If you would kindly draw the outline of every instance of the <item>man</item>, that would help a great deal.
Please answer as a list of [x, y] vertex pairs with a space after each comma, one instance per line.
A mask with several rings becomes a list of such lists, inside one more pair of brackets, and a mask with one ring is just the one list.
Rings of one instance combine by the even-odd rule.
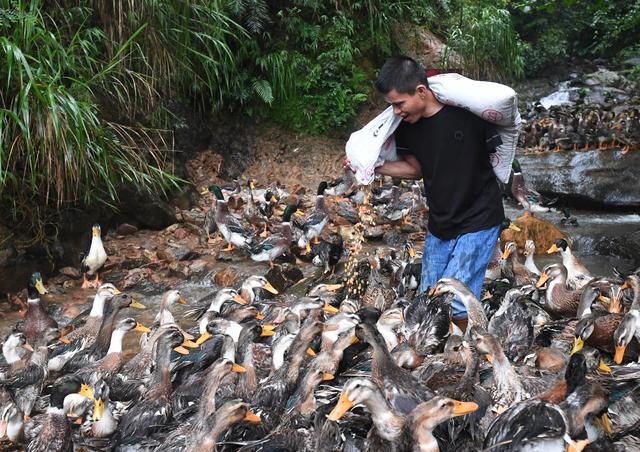
[[[464, 282], [479, 298], [487, 265], [497, 242], [504, 217], [501, 192], [488, 157], [502, 142], [494, 127], [465, 109], [440, 103], [430, 89], [425, 69], [413, 59], [406, 57], [392, 57], [385, 62], [376, 81], [376, 87], [393, 107], [394, 113], [404, 118], [394, 133], [400, 161], [387, 161], [376, 170], [379, 174], [395, 177], [412, 179], [423, 178], [429, 209], [428, 232], [425, 241], [420, 291], [424, 291], [443, 277], [454, 277]], [[453, 302], [454, 322], [465, 328], [467, 313], [461, 301], [457, 299]]]

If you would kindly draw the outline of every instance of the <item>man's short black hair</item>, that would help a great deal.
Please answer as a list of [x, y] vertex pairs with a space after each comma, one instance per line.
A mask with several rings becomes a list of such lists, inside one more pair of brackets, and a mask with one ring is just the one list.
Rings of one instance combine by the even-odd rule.
[[404, 56], [396, 56], [387, 59], [381, 69], [375, 83], [377, 90], [383, 94], [388, 94], [391, 90], [395, 90], [399, 93], [414, 94], [417, 86], [422, 84], [428, 87], [428, 81], [425, 69], [422, 65], [410, 57]]

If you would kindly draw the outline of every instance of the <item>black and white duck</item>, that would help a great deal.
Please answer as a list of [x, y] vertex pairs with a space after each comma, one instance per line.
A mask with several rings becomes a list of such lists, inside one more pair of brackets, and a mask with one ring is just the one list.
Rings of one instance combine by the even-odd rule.
[[321, 234], [329, 219], [329, 213], [325, 205], [324, 192], [327, 187], [327, 181], [322, 181], [318, 187], [314, 211], [304, 219], [300, 226], [302, 233], [297, 243], [298, 247], [302, 249], [306, 249], [307, 253], [311, 251], [310, 244], [312, 241], [317, 242], [317, 239]]
[[558, 252], [562, 255], [562, 263], [567, 272], [566, 283], [568, 287], [576, 290], [581, 288], [589, 282], [594, 277], [585, 266], [576, 258], [568, 244], [567, 239], [557, 239], [546, 252], [550, 254]]

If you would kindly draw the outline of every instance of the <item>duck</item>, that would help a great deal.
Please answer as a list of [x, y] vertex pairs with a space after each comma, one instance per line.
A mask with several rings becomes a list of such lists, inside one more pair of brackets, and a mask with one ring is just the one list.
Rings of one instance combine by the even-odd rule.
[[230, 213], [227, 203], [225, 200], [220, 187], [216, 185], [213, 185], [208, 188], [216, 197], [216, 211], [214, 220], [219, 231], [227, 242], [228, 246], [222, 251], [232, 251], [236, 247], [243, 248], [254, 241], [253, 234], [249, 231], [241, 224], [239, 219]]
[[71, 449], [71, 428], [64, 409], [64, 400], [67, 395], [77, 393], [82, 395], [91, 396], [88, 386], [83, 383], [80, 378], [74, 375], [66, 375], [55, 381], [53, 385], [50, 398], [50, 405], [47, 409], [42, 422], [42, 427], [38, 436], [28, 444], [26, 451], [31, 452], [65, 452]]
[[324, 274], [328, 273], [335, 274], [336, 267], [344, 252], [344, 245], [342, 236], [339, 234], [332, 233], [326, 239], [322, 239], [319, 243], [312, 246], [311, 251], [312, 265], [323, 268]]
[[558, 252], [562, 255], [562, 263], [566, 269], [567, 274], [566, 281], [567, 286], [575, 290], [580, 289], [590, 281], [594, 277], [585, 266], [581, 264], [577, 258], [573, 254], [571, 249], [568, 244], [567, 240], [563, 239], [557, 239], [547, 251], [547, 255]]
[[550, 264], [544, 268], [536, 284], [536, 288], [540, 288], [547, 284], [547, 288], [544, 297], [544, 309], [552, 315], [559, 317], [570, 317], [575, 316], [580, 302], [580, 290], [572, 290], [567, 288], [567, 268], [562, 264]]
[[420, 356], [424, 357], [429, 355], [433, 355], [442, 349], [450, 334], [451, 330], [451, 320], [452, 312], [450, 303], [446, 303], [443, 296], [429, 296], [424, 292], [414, 298], [404, 310], [404, 324], [401, 328], [402, 334], [406, 339], [407, 344]]
[[[150, 329], [145, 327], [143, 328], [149, 331], [142, 331], [146, 334], [141, 335], [140, 340], [141, 346], [144, 346], [150, 334], [156, 329], [161, 326], [170, 324], [178, 326], [177, 325], [175, 318], [171, 311], [171, 307], [176, 304], [184, 305], [188, 304], [178, 289], [172, 289], [164, 292], [160, 305], [159, 311], [156, 315]], [[190, 341], [194, 337], [182, 330], [181, 330]]]
[[[500, 247], [500, 241], [498, 240], [488, 264], [485, 273], [485, 280], [489, 280], [493, 281], [502, 278], [502, 251]], [[500, 230], [502, 233], [506, 228], [520, 233], [521, 229], [508, 218], [505, 217], [500, 225]]]
[[0, 381], [0, 386], [10, 392], [13, 400], [18, 408], [26, 418], [30, 416], [35, 406], [36, 400], [41, 393], [48, 375], [47, 363], [49, 352], [49, 346], [56, 341], [60, 336], [59, 330], [53, 328], [49, 328], [41, 332], [40, 337], [34, 344], [34, 350], [24, 364], [11, 370], [3, 375]]
[[451, 293], [461, 300], [464, 305], [467, 312], [467, 330], [475, 326], [486, 331], [488, 324], [488, 320], [481, 303], [464, 283], [454, 278], [441, 278], [429, 292], [429, 296], [432, 297], [447, 293]]
[[41, 303], [40, 295], [44, 295], [48, 292], [44, 285], [40, 272], [34, 272], [30, 277], [27, 290], [28, 295], [27, 302], [27, 310], [22, 321], [17, 325], [17, 330], [23, 332], [29, 342], [34, 343], [39, 337], [41, 333], [47, 329], [58, 329], [58, 324], [44, 309]]
[[273, 209], [279, 199], [269, 191], [266, 191], [264, 195], [266, 203], [265, 204], [261, 204], [255, 201], [254, 196], [255, 185], [253, 180], [249, 180], [247, 184], [249, 192], [249, 201], [243, 212], [243, 217], [249, 224], [256, 225], [262, 225], [263, 230], [259, 235], [266, 238], [268, 229], [269, 219], [273, 213]]
[[117, 432], [118, 436], [118, 443], [135, 441], [136, 438], [143, 438], [157, 431], [170, 419], [172, 414], [170, 397], [172, 392], [171, 376], [169, 368], [172, 350], [179, 348], [184, 341], [184, 335], [176, 328], [168, 328], [162, 332], [155, 345], [155, 359], [153, 372], [145, 394], [121, 419]]
[[523, 289], [519, 288], [514, 288], [507, 291], [499, 308], [493, 315], [489, 321], [487, 331], [494, 336], [500, 339], [504, 351], [509, 360], [513, 362], [517, 362], [523, 359], [529, 352], [533, 344], [534, 338], [534, 330], [531, 315], [526, 308], [525, 303], [521, 300], [524, 295]]
[[550, 383], [549, 379], [554, 377], [548, 375], [536, 376], [519, 375], [506, 357], [498, 339], [489, 333], [483, 332], [478, 327], [472, 327], [470, 337], [478, 353], [491, 363], [493, 370], [493, 377], [484, 383], [488, 388], [494, 404], [493, 411], [499, 414], [515, 403], [523, 401], [544, 391]]
[[311, 240], [317, 243], [317, 239], [321, 234], [329, 219], [329, 214], [325, 206], [324, 197], [324, 192], [327, 187], [327, 181], [322, 181], [318, 187], [314, 210], [304, 220], [300, 226], [302, 234], [298, 240], [297, 244], [300, 249], [306, 249], [307, 253], [311, 251], [310, 244]]
[[134, 318], [129, 317], [120, 320], [112, 333], [109, 348], [105, 356], [75, 372], [85, 381], [89, 381], [92, 379], [88, 375], [96, 375], [102, 378], [107, 378], [119, 371], [124, 364], [123, 347], [123, 339], [127, 333], [134, 330], [143, 333], [149, 333], [151, 330], [135, 320]]
[[[610, 349], [613, 343], [613, 335], [625, 315], [618, 312], [604, 312], [591, 309], [593, 303], [601, 297], [601, 289], [592, 281], [583, 288], [577, 315], [579, 319], [575, 329], [574, 345], [571, 352], [572, 354], [578, 351], [587, 343], [592, 346], [596, 347], [600, 347], [606, 350]], [[612, 288], [613, 296], [611, 301], [611, 305], [614, 309], [619, 304], [620, 293], [619, 286]]]
[[91, 385], [92, 395], [92, 409], [91, 414], [83, 423], [80, 429], [81, 433], [84, 438], [106, 438], [112, 435], [117, 428], [120, 413], [116, 413], [114, 404], [109, 399], [110, 390], [109, 386], [102, 379], [98, 379]]
[[535, 212], [546, 212], [550, 211], [550, 207], [556, 200], [547, 200], [538, 192], [528, 186], [525, 181], [519, 161], [515, 158], [512, 164], [512, 173], [510, 181], [508, 185], [512, 196], [519, 202], [526, 211]]
[[536, 249], [535, 243], [533, 240], [529, 239], [525, 241], [524, 250], [525, 260], [524, 267], [528, 270], [530, 274], [535, 275], [539, 277], [540, 273], [541, 273], [534, 261], [534, 257]]
[[622, 286], [620, 286], [621, 291], [631, 289], [633, 293], [633, 298], [632, 303], [628, 311], [623, 317], [620, 323], [614, 333], [614, 343], [615, 353], [614, 360], [616, 364], [621, 364], [628, 346], [635, 336], [636, 341], [640, 342], [640, 274], [631, 274], [625, 280]]
[[[3, 387], [0, 383], [0, 442], [5, 436], [11, 442], [16, 443], [22, 439], [24, 426], [24, 417], [22, 412], [12, 398], [10, 391]], [[28, 362], [27, 352], [33, 352], [31, 345], [27, 343], [26, 338], [23, 333], [15, 332], [9, 335], [4, 341], [2, 347], [2, 352], [7, 365], [0, 367], [0, 382], [8, 377], [24, 369]]]
[[505, 244], [503, 253], [501, 257], [503, 261], [510, 258], [511, 267], [509, 272], [512, 276], [513, 282], [519, 286], [530, 284], [534, 282], [535, 275], [529, 272], [526, 266], [521, 263], [518, 258], [517, 246], [515, 242], [510, 241]]
[[344, 385], [338, 401], [328, 417], [328, 421], [337, 422], [353, 407], [363, 405], [371, 415], [374, 427], [367, 437], [364, 450], [373, 450], [377, 446], [385, 444], [394, 450], [409, 450], [440, 451], [437, 441], [433, 435], [433, 429], [439, 424], [454, 417], [469, 414], [478, 409], [478, 405], [473, 402], [462, 402], [444, 397], [438, 396], [420, 404], [407, 416], [401, 414], [394, 410], [389, 404], [374, 381], [364, 378], [352, 378]]
[[[588, 437], [589, 432], [598, 432], [602, 433], [602, 429], [596, 429], [593, 421], [597, 420], [601, 425], [610, 426], [606, 413], [608, 405], [608, 398], [602, 387], [596, 384], [584, 384], [576, 389], [559, 406], [537, 400], [529, 400], [516, 404], [495, 419], [488, 431], [484, 443], [484, 448], [499, 452], [524, 449], [552, 451], [581, 450], [589, 443], [597, 439]], [[568, 442], [568, 448], [564, 445]]]
[[[97, 289], [101, 284], [99, 277], [99, 271], [103, 266], [107, 260], [108, 257], [103, 245], [101, 237], [101, 228], [99, 224], [94, 224], [92, 227], [92, 240], [88, 251], [85, 255], [81, 262], [81, 270], [83, 273], [83, 281], [82, 288], [92, 288]], [[95, 275], [95, 279], [90, 283], [87, 279], [87, 275], [90, 276]]]
[[395, 290], [382, 280], [380, 260], [378, 256], [369, 256], [367, 261], [369, 271], [366, 283], [366, 287], [362, 296], [362, 307], [373, 307], [381, 311], [388, 309], [398, 296]]
[[385, 396], [393, 408], [399, 412], [406, 414], [410, 413], [418, 404], [433, 397], [434, 393], [412, 374], [396, 364], [391, 355], [382, 336], [375, 326], [367, 323], [360, 323], [356, 328], [356, 335], [358, 339], [369, 344], [372, 348], [371, 378], [379, 387], [383, 388]]
[[295, 206], [290, 205], [285, 208], [282, 218], [282, 222], [280, 226], [280, 232], [272, 235], [260, 242], [254, 245], [250, 245], [246, 248], [249, 253], [252, 260], [258, 262], [268, 261], [270, 268], [274, 267], [273, 261], [288, 251], [293, 241], [293, 234], [290, 221], [291, 217], [295, 210]]
[[335, 202], [338, 203], [344, 201], [346, 196], [347, 198], [354, 189], [355, 179], [353, 171], [347, 166], [345, 166], [342, 177], [339, 178], [329, 183], [325, 191], [326, 194], [335, 197]]
[[89, 336], [95, 337], [102, 321], [105, 304], [111, 301], [114, 296], [121, 293], [112, 283], [105, 283], [98, 288], [94, 297], [90, 310], [82, 313], [74, 319], [71, 324], [75, 328], [63, 336], [70, 344], [81, 338]]
[[393, 185], [391, 193], [391, 199], [389, 203], [378, 206], [378, 214], [384, 222], [394, 222], [401, 221], [403, 225], [408, 223], [407, 217], [414, 207], [414, 203], [412, 199], [401, 199], [400, 194], [401, 194], [400, 187]]

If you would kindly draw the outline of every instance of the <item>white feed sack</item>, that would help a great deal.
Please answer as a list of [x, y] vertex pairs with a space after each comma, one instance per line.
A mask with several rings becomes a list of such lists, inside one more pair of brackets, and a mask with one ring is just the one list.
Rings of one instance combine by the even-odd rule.
[[[517, 106], [517, 94], [512, 88], [497, 83], [472, 80], [458, 74], [439, 74], [429, 78], [429, 87], [440, 102], [469, 110], [474, 114], [496, 125], [503, 142], [490, 157], [496, 177], [504, 183], [508, 182], [515, 153], [521, 121]], [[357, 183], [366, 185], [372, 182], [375, 168], [383, 164], [385, 160], [397, 160], [393, 133], [401, 121], [400, 117], [393, 114], [392, 107], [390, 106], [360, 130], [352, 133], [346, 145], [346, 154], [356, 174]]]

